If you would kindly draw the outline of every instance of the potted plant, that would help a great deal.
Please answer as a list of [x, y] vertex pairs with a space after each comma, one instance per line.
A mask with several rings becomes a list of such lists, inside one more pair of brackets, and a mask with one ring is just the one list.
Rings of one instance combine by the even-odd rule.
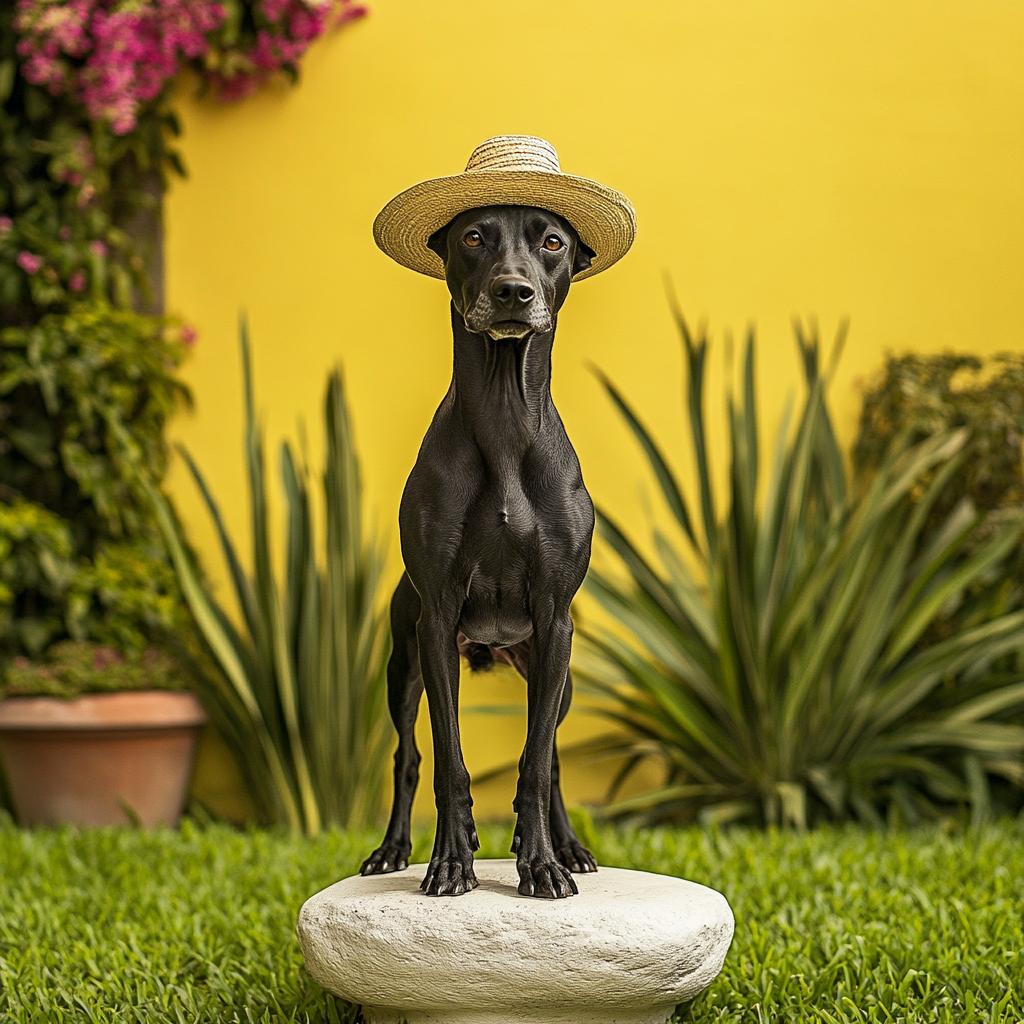
[[[204, 715], [165, 651], [189, 630], [189, 621], [143, 485], [158, 487], [166, 466], [165, 420], [188, 395], [174, 374], [186, 348], [180, 330], [168, 322], [95, 302], [45, 316], [32, 326], [0, 330], [0, 695], [0, 752], [14, 808], [22, 823], [69, 821], [81, 824], [138, 821], [144, 824], [177, 821], [189, 775], [196, 730]], [[165, 782], [164, 796], [144, 795], [146, 778]], [[179, 766], [169, 766], [172, 748]]]
[[22, 655], [8, 668], [0, 702], [0, 749], [10, 794], [19, 822], [27, 825], [73, 823], [82, 825], [139, 824], [145, 826], [176, 825], [186, 798], [198, 731], [207, 718], [195, 696], [182, 689], [184, 681], [174, 661], [154, 647], [130, 657], [108, 646], [68, 639], [50, 647], [44, 659], [34, 663]]

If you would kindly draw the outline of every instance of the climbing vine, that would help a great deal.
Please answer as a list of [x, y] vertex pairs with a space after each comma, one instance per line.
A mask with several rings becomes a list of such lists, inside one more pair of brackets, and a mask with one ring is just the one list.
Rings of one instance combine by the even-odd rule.
[[318, 36], [366, 13], [356, 0], [21, 0], [0, 4], [0, 521], [0, 663], [0, 677], [12, 657], [35, 656], [71, 635], [138, 648], [154, 625], [175, 620], [165, 579], [173, 582], [136, 473], [158, 483], [164, 470], [163, 426], [176, 401], [188, 399], [173, 371], [196, 338], [190, 327], [163, 315], [150, 272], [157, 260], [159, 202], [170, 175], [185, 173], [174, 143], [181, 129], [173, 107], [174, 85], [186, 69], [201, 90], [223, 101], [238, 101], [278, 74], [296, 79], [303, 54]]
[[83, 299], [106, 299], [120, 306], [143, 303], [149, 298], [145, 265], [153, 256], [133, 236], [132, 226], [142, 212], [155, 209], [168, 174], [184, 170], [172, 144], [180, 129], [170, 101], [173, 82], [184, 67], [193, 70], [202, 88], [225, 100], [241, 99], [277, 73], [297, 77], [300, 58], [326, 28], [359, 18], [366, 9], [352, 0], [20, 0], [0, 10], [0, 153], [0, 317], [5, 323], [33, 321], [45, 311]]

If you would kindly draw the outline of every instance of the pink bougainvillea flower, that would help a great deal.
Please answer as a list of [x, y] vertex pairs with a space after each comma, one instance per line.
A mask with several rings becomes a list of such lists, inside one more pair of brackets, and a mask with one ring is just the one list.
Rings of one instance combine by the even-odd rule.
[[[93, 119], [108, 121], [115, 134], [125, 134], [135, 127], [140, 106], [156, 97], [185, 60], [204, 56], [210, 47], [206, 36], [222, 24], [226, 13], [222, 5], [204, 0], [135, 0], [129, 3], [114, 3], [109, 0], [18, 0], [15, 28], [22, 36], [16, 49], [26, 59], [21, 71], [31, 83], [47, 87], [52, 94], [76, 91]], [[85, 58], [84, 66], [68, 60]]]
[[369, 9], [366, 5], [354, 2], [350, 0], [343, 0], [342, 8], [338, 15], [334, 21], [335, 27], [340, 27], [349, 22], [365, 16], [369, 13]]
[[95, 240], [89, 243], [89, 248], [92, 253], [98, 257], [102, 258], [107, 255], [107, 247], [103, 241]]
[[180, 339], [182, 343], [191, 348], [195, 343], [198, 337], [198, 333], [195, 328], [189, 325], [183, 325], [180, 330]]
[[[206, 57], [201, 71], [222, 99], [236, 99], [249, 94], [281, 68], [293, 70], [312, 42], [331, 24], [338, 27], [365, 14], [368, 8], [354, 0], [257, 0], [260, 26], [254, 44], [213, 38], [226, 19], [224, 4], [207, 0], [17, 0], [14, 27], [21, 37], [17, 45], [25, 79], [56, 94], [73, 93], [85, 104], [90, 118], [107, 122], [116, 134], [126, 134], [136, 127], [141, 108], [159, 96], [184, 63]], [[88, 169], [89, 164], [67, 172], [70, 176]], [[79, 196], [80, 207], [90, 201]], [[211, 38], [217, 47], [211, 55]]]
[[26, 79], [34, 84], [46, 87], [51, 94], [56, 95], [68, 89], [73, 83], [73, 68], [66, 57], [83, 57], [88, 50], [87, 22], [95, 0], [69, 0], [63, 3], [41, 3], [36, 0], [19, 0], [13, 28], [23, 36], [17, 46], [17, 52], [28, 59], [21, 69]]
[[222, 102], [234, 102], [245, 98], [255, 92], [269, 74], [264, 70], [251, 73], [238, 73], [226, 78], [216, 73], [211, 75], [211, 80], [217, 96]]
[[0, 238], [5, 236], [13, 229], [13, 221], [10, 217], [4, 216], [0, 216]]
[[18, 265], [27, 273], [31, 275], [37, 273], [43, 265], [44, 261], [44, 257], [22, 250], [16, 258]]
[[279, 22], [283, 14], [290, 4], [292, 0], [263, 0], [261, 6], [262, 12], [267, 19], [271, 22]]
[[276, 72], [284, 68], [295, 69], [311, 43], [323, 33], [329, 25], [339, 27], [366, 14], [369, 8], [352, 0], [262, 0], [261, 11], [274, 28], [258, 30], [255, 45], [244, 53], [245, 61], [254, 66], [254, 70], [236, 70], [226, 76], [215, 70], [209, 74], [217, 96], [224, 101], [238, 100], [252, 93]]
[[72, 273], [68, 280], [68, 287], [71, 291], [80, 292], [84, 290], [86, 283], [86, 278], [84, 273], [80, 268]]

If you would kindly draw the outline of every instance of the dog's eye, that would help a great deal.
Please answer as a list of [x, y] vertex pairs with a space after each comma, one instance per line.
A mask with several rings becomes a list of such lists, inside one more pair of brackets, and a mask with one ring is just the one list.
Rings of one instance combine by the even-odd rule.
[[544, 248], [550, 251], [557, 251], [561, 249], [564, 244], [558, 236], [550, 235], [544, 241]]
[[479, 247], [482, 243], [482, 239], [479, 233], [475, 231], [471, 231], [466, 234], [463, 240], [466, 245], [470, 247]]

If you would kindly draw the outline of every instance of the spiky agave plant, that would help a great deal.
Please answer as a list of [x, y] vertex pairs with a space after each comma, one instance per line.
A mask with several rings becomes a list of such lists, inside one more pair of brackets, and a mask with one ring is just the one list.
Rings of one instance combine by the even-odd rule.
[[583, 747], [588, 753], [624, 756], [617, 784], [647, 758], [658, 758], [667, 768], [663, 787], [610, 806], [609, 812], [649, 821], [698, 815], [705, 820], [756, 820], [803, 825], [816, 818], [854, 816], [873, 823], [894, 807], [912, 822], [948, 800], [970, 802], [978, 813], [985, 808], [988, 772], [1024, 785], [1024, 729], [1002, 718], [1024, 707], [1024, 672], [1003, 673], [995, 685], [986, 669], [1000, 658], [1024, 651], [1024, 614], [1006, 614], [921, 650], [917, 642], [945, 605], [1001, 563], [1022, 537], [1021, 516], [1004, 523], [979, 546], [966, 547], [981, 518], [966, 501], [956, 507], [936, 532], [925, 536], [922, 528], [942, 488], [969, 455], [966, 431], [944, 433], [911, 446], [894, 446], [872, 479], [862, 488], [851, 487], [828, 414], [825, 377], [819, 372], [818, 339], [796, 330], [808, 391], [793, 440], [780, 428], [762, 501], [758, 499], [760, 462], [756, 415], [753, 336], [746, 341], [742, 404], [727, 401], [731, 461], [728, 513], [718, 518], [705, 443], [703, 396], [707, 336], [694, 337], [678, 309], [674, 310], [688, 367], [688, 416], [699, 487], [698, 518], [661, 450], [624, 397], [606, 378], [603, 385], [644, 452], [678, 528], [678, 541], [655, 530], [651, 559], [604, 510], [598, 512], [599, 532], [623, 573], [590, 572], [586, 588], [617, 621], [617, 627], [586, 630], [573, 672], [602, 698], [602, 710], [620, 729]]
[[288, 521], [283, 592], [272, 569], [263, 435], [254, 411], [249, 347], [244, 323], [241, 338], [246, 413], [245, 450], [251, 510], [253, 574], [245, 572], [209, 487], [188, 452], [181, 449], [216, 528], [242, 618], [239, 627], [223, 609], [193, 561], [180, 526], [167, 503], [155, 491], [151, 493], [182, 589], [213, 664], [206, 671], [201, 658], [193, 662], [209, 711], [235, 749], [248, 776], [263, 820], [313, 835], [327, 824], [358, 825], [375, 819], [380, 814], [390, 739], [385, 703], [388, 627], [380, 590], [384, 553], [379, 540], [363, 538], [360, 478], [340, 372], [330, 375], [325, 401], [327, 453], [324, 476], [325, 544], [318, 558], [307, 477], [285, 442], [280, 453]]

